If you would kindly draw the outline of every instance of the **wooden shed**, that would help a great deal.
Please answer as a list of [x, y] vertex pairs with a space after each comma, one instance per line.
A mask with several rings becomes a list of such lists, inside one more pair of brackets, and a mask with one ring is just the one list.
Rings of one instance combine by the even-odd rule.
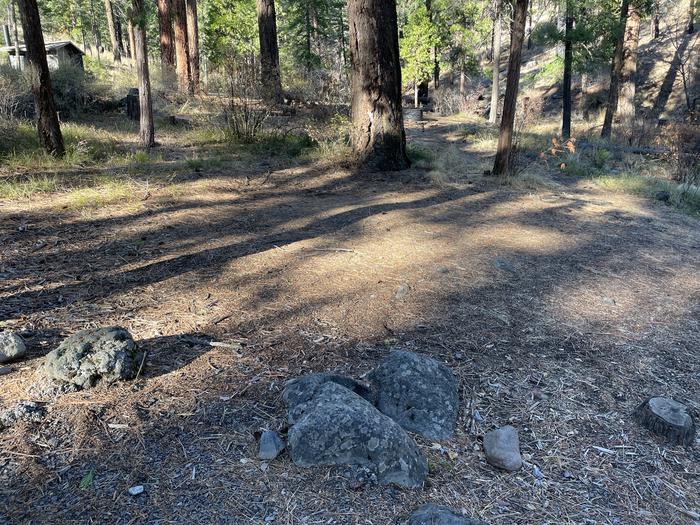
[[[84, 67], [83, 60], [84, 52], [76, 45], [71, 41], [46, 42], [45, 47], [49, 69], [53, 70], [57, 70], [64, 64], [71, 63], [83, 69]], [[10, 59], [10, 63], [13, 67], [17, 68], [17, 61], [15, 46], [6, 46], [0, 48], [0, 52], [7, 53]], [[20, 64], [24, 64], [26, 52], [26, 46], [20, 44], [19, 49], [20, 59]]]

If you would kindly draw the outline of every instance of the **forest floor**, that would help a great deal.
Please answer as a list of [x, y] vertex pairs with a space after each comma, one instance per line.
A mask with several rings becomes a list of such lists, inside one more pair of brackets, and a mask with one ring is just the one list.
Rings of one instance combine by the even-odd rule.
[[[42, 425], [23, 423], [0, 433], [0, 523], [395, 524], [422, 502], [442, 503], [492, 524], [690, 524], [700, 522], [700, 448], [669, 447], [637, 425], [630, 414], [650, 394], [673, 396], [700, 413], [700, 231], [698, 220], [659, 202], [605, 190], [588, 179], [561, 175], [539, 188], [499, 184], [482, 175], [493, 157], [459, 138], [454, 121], [442, 120], [408, 131], [410, 144], [450, 158], [436, 179], [427, 167], [386, 174], [360, 172], [328, 159], [295, 159], [262, 153], [242, 159], [163, 139], [162, 163], [190, 157], [163, 185], [142, 183], [117, 199], [100, 201], [100, 206], [76, 206], [73, 193], [45, 193], [0, 201], [0, 317], [3, 326], [22, 332], [30, 355], [0, 378], [0, 408], [25, 398], [39, 360], [64, 337], [85, 328], [118, 324], [128, 329], [149, 356], [137, 381], [70, 394], [46, 405], [47, 415]], [[438, 445], [416, 438], [431, 464], [427, 483], [420, 491], [357, 483], [345, 468], [298, 468], [286, 454], [271, 462], [258, 461], [255, 433], [262, 429], [285, 430], [285, 409], [279, 395], [286, 380], [307, 372], [331, 370], [360, 377], [396, 346], [426, 353], [448, 364], [460, 380], [461, 415], [455, 437]], [[526, 466], [514, 474], [498, 472], [486, 463], [479, 442], [484, 432], [506, 423], [518, 427]], [[455, 182], [444, 178], [461, 163], [465, 175]], [[145, 493], [135, 497], [126, 492], [132, 485], [144, 485]], [[136, 167], [130, 176], [146, 178]]]

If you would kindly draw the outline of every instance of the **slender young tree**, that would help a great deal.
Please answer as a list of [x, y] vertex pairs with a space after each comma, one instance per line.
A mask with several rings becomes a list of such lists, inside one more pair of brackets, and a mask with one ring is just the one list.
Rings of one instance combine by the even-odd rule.
[[50, 155], [62, 156], [65, 152], [63, 139], [54, 100], [49, 70], [46, 56], [45, 47], [38, 8], [36, 0], [18, 0], [18, 4], [25, 42], [27, 65], [30, 75], [37, 119], [37, 127], [40, 144]]
[[508, 69], [506, 83], [506, 90], [501, 121], [497, 151], [494, 163], [493, 175], [503, 175], [508, 171], [512, 146], [513, 131], [519, 85], [522, 49], [524, 40], [528, 4], [528, 0], [514, 0], [513, 21], [512, 19]]
[[572, 0], [565, 0], [565, 22], [564, 45], [564, 63], [563, 84], [562, 123], [562, 138], [567, 139], [571, 137], [571, 133], [572, 99], [571, 94], [573, 59], [573, 51], [572, 32], [574, 22]]
[[166, 78], [175, 70], [175, 52], [173, 42], [174, 38], [173, 33], [173, 27], [171, 15], [171, 0], [157, 0], [157, 13], [159, 25], [159, 35], [161, 62], [163, 77]]
[[280, 102], [282, 98], [278, 44], [275, 7], [274, 0], [257, 0], [256, 5], [260, 51], [261, 77], [263, 88], [263, 97], [269, 102], [273, 103]]
[[176, 70], [180, 91], [192, 93], [192, 88], [190, 68], [189, 49], [185, 0], [171, 0], [174, 33], [176, 61]]
[[613, 119], [618, 106], [620, 80], [623, 66], [625, 28], [629, 11], [630, 0], [622, 0], [620, 11], [620, 26], [615, 49], [611, 64], [610, 83], [605, 115], [601, 133], [601, 137], [608, 140], [611, 136]]
[[111, 0], [104, 0], [104, 4], [107, 23], [114, 62], [121, 62], [121, 56], [117, 36], [117, 31], [114, 19], [114, 14], [112, 2]]
[[13, 32], [14, 48], [16, 60], [16, 66], [18, 70], [22, 70], [22, 66], [20, 52], [19, 33], [16, 19], [15, 10], [15, 1], [11, 0], [8, 4], [8, 9], [9, 21], [12, 27]]
[[493, 5], [493, 50], [492, 65], [493, 69], [492, 74], [491, 103], [489, 115], [489, 123], [496, 123], [498, 114], [500, 83], [500, 70], [501, 48], [501, 30], [502, 22], [501, 17], [502, 9], [500, 5], [500, 0], [494, 0]]
[[132, 59], [135, 60], [135, 45], [134, 28], [132, 20], [128, 16], [127, 23], [127, 29], [129, 45], [131, 52]]
[[200, 63], [199, 40], [198, 18], [197, 9], [197, 0], [185, 0], [186, 8], [188, 53], [190, 77], [190, 88], [191, 92], [200, 93]]
[[94, 0], [90, 0], [91, 20], [91, 27], [98, 63], [101, 63], [101, 37], [97, 20], [96, 12], [94, 4]]
[[625, 29], [623, 59], [620, 81], [620, 93], [618, 105], [618, 111], [622, 127], [625, 132], [629, 132], [634, 126], [636, 115], [635, 103], [636, 83], [637, 58], [640, 30], [640, 13], [637, 5], [631, 4], [629, 8], [628, 18]]
[[349, 0], [348, 7], [350, 54], [352, 74], [352, 129], [351, 134], [353, 149], [359, 162], [385, 170], [399, 170], [409, 167], [410, 163], [406, 153], [406, 142], [403, 122], [401, 92], [401, 75], [396, 8], [395, 0]]
[[143, 0], [131, 0], [130, 18], [133, 26], [134, 38], [134, 52], [139, 88], [140, 130], [140, 142], [146, 149], [155, 146], [155, 139], [151, 89], [148, 63], [146, 31], [146, 17]]

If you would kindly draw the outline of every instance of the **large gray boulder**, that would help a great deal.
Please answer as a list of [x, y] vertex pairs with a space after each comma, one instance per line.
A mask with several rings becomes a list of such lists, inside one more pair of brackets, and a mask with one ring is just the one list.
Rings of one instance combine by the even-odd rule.
[[0, 363], [5, 363], [23, 357], [26, 353], [26, 347], [22, 338], [18, 335], [8, 330], [0, 332]]
[[40, 373], [51, 383], [81, 389], [93, 387], [100, 383], [112, 383], [120, 380], [133, 379], [139, 370], [143, 355], [127, 330], [119, 327], [108, 327], [81, 331], [67, 338], [55, 349], [48, 354]]
[[373, 405], [375, 401], [373, 392], [365, 385], [353, 379], [340, 375], [328, 373], [312, 373], [291, 380], [287, 382], [283, 391], [282, 396], [283, 400], [288, 408], [288, 422], [290, 425], [295, 423], [301, 412], [296, 408], [307, 402], [313, 397], [320, 386], [331, 381], [344, 387], [362, 397]]
[[414, 511], [410, 516], [406, 525], [488, 525], [481, 521], [462, 516], [447, 507], [429, 503], [423, 505]]
[[377, 406], [380, 411], [390, 417], [405, 429], [422, 435], [433, 440], [442, 440], [451, 438], [456, 425], [458, 412], [458, 389], [457, 382], [449, 368], [432, 358], [407, 351], [393, 351], [368, 377], [377, 392]]
[[413, 439], [395, 422], [381, 413], [370, 403], [352, 391], [330, 380], [320, 385], [306, 402], [296, 406], [295, 424], [288, 431], [288, 448], [292, 459], [296, 465], [304, 467], [323, 465], [361, 465], [371, 469], [381, 484], [395, 483], [407, 487], [419, 487], [427, 475], [427, 462]]

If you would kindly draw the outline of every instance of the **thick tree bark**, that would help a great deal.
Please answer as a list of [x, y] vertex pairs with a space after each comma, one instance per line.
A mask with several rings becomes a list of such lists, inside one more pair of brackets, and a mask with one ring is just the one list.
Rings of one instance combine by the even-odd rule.
[[274, 0], [257, 0], [256, 5], [259, 35], [261, 71], [261, 76], [263, 91], [263, 97], [268, 102], [274, 103], [281, 102], [282, 96], [279, 57], [275, 7]]
[[192, 87], [190, 69], [189, 50], [186, 13], [185, 6], [185, 0], [171, 0], [174, 33], [176, 61], [176, 69], [179, 87], [181, 92], [192, 92]]
[[114, 16], [112, 4], [111, 0], [104, 0], [104, 4], [111, 45], [113, 56], [114, 62], [121, 62], [121, 57], [118, 44], [116, 27], [114, 21]]
[[37, 120], [37, 127], [40, 144], [48, 153], [61, 157], [65, 152], [63, 139], [54, 100], [41, 25], [38, 7], [36, 0], [18, 0], [18, 4], [25, 42], [27, 66], [29, 70]]
[[157, 11], [159, 26], [159, 36], [161, 60], [161, 65], [163, 76], [166, 79], [175, 69], [175, 58], [173, 27], [171, 16], [171, 4], [170, 0], [157, 0]]
[[628, 132], [634, 127], [636, 116], [635, 104], [636, 84], [637, 56], [640, 31], [640, 14], [638, 9], [634, 5], [630, 5], [625, 31], [623, 57], [623, 61], [620, 80], [620, 98], [618, 104], [618, 112], [623, 129]]
[[132, 0], [132, 9], [130, 18], [133, 26], [134, 40], [134, 53], [138, 79], [139, 87], [140, 127], [140, 140], [142, 145], [147, 148], [155, 146], [155, 140], [151, 90], [149, 74], [146, 34], [146, 21], [143, 0]]
[[191, 91], [195, 93], [200, 93], [200, 63], [199, 40], [197, 5], [197, 0], [185, 0], [186, 6], [186, 12], [188, 39], [188, 52], [190, 76], [191, 87]]
[[613, 119], [617, 109], [619, 94], [619, 88], [623, 62], [625, 28], [627, 21], [629, 9], [629, 0], [621, 0], [620, 28], [611, 65], [610, 84], [606, 109], [601, 135], [602, 138], [609, 139], [611, 135]]
[[493, 175], [503, 175], [508, 171], [511, 155], [513, 131], [519, 85], [522, 51], [524, 38], [528, 4], [528, 0], [514, 0], [514, 10], [511, 28], [511, 36], [507, 77], [506, 82], [506, 90], [499, 134], [498, 146], [493, 171]]
[[495, 11], [493, 21], [493, 53], [492, 64], [493, 70], [492, 74], [491, 105], [489, 115], [489, 123], [496, 123], [498, 115], [499, 98], [500, 90], [500, 69], [501, 47], [501, 23], [501, 8], [499, 4], [500, 0], [497, 0], [494, 4]]
[[396, 6], [395, 0], [349, 0], [348, 5], [350, 52], [352, 75], [352, 142], [355, 155], [360, 162], [384, 170], [399, 170], [411, 166], [406, 153], [406, 143], [402, 111], [401, 83]]
[[572, 77], [573, 53], [571, 37], [574, 22], [572, 8], [572, 0], [566, 0], [565, 39], [563, 85], [562, 129], [562, 138], [567, 139], [571, 137], [571, 125], [572, 103], [571, 95]]

